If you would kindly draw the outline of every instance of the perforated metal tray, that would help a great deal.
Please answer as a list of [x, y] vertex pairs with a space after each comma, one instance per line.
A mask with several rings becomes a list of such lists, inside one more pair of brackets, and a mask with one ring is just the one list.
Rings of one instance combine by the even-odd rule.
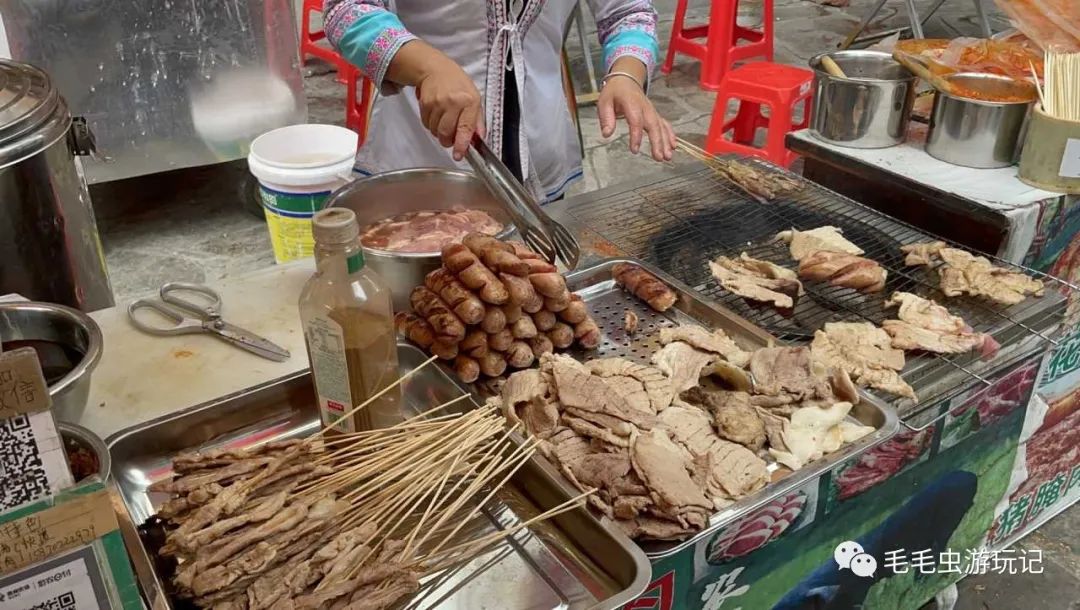
[[[650, 566], [643, 552], [612, 523], [600, 523], [586, 508], [579, 508], [527, 529], [465, 566], [429, 577], [416, 597], [408, 605], [409, 609], [497, 607], [511, 609], [616, 609], [643, 593], [650, 579]], [[311, 435], [320, 425], [310, 376], [307, 371], [118, 432], [108, 439], [115, 478], [124, 504], [136, 525], [148, 520], [168, 495], [148, 491], [151, 484], [171, 476], [171, 460], [178, 453], [226, 446], [238, 448]], [[572, 497], [564, 486], [535, 461], [526, 462], [487, 511], [488, 523], [474, 535], [509, 528]], [[438, 368], [430, 365], [403, 383], [404, 408], [418, 413], [461, 395], [461, 388]], [[414, 369], [427, 357], [413, 345], [398, 345], [402, 373]], [[128, 550], [137, 561], [152, 564], [153, 552], [144, 536], [141, 545]], [[154, 583], [142, 583], [144, 590], [168, 590], [163, 566], [155, 565]], [[187, 608], [182, 600], [169, 599], [171, 608]], [[463, 404], [459, 410], [476, 407]]]
[[[751, 350], [777, 343], [772, 336], [729, 310], [704, 299], [684, 284], [652, 267], [634, 259], [608, 259], [567, 276], [568, 287], [582, 297], [603, 333], [602, 343], [596, 350], [570, 352], [580, 360], [610, 357], [621, 357], [647, 365], [653, 353], [660, 349], [659, 332], [662, 328], [690, 324], [712, 329], [722, 329], [744, 349]], [[644, 542], [640, 545], [653, 560], [676, 553], [717, 531], [840, 464], [891, 438], [900, 427], [894, 410], [875, 397], [862, 393], [862, 401], [852, 409], [850, 416], [853, 421], [875, 428], [875, 432], [826, 456], [734, 503], [712, 516], [708, 528], [683, 542]], [[613, 281], [611, 269], [621, 261], [640, 265], [673, 288], [679, 296], [675, 306], [663, 313], [657, 312], [642, 301], [627, 293]], [[639, 330], [632, 336], [624, 330], [624, 312], [633, 311], [640, 319]], [[569, 489], [570, 485], [546, 459], [538, 457], [545, 467]], [[776, 470], [777, 464], [769, 463], [770, 472]]]

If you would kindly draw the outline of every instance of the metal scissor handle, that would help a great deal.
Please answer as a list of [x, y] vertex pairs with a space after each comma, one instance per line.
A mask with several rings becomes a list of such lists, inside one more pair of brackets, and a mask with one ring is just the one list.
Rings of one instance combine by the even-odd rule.
[[[216, 324], [221, 320], [221, 309], [222, 301], [220, 295], [212, 289], [204, 285], [182, 282], [171, 282], [163, 284], [159, 291], [160, 298], [164, 302], [194, 314], [209, 322]], [[194, 293], [210, 299], [206, 305], [184, 299], [176, 293], [185, 293], [183, 292]]]
[[[177, 310], [170, 307], [155, 299], [146, 298], [137, 300], [129, 304], [128, 311], [130, 321], [139, 330], [149, 334], [158, 335], [175, 335], [196, 333], [204, 331], [204, 320], [187, 317]], [[152, 310], [161, 316], [175, 322], [172, 326], [161, 326], [147, 323], [139, 319], [135, 312], [141, 309], [148, 309]]]

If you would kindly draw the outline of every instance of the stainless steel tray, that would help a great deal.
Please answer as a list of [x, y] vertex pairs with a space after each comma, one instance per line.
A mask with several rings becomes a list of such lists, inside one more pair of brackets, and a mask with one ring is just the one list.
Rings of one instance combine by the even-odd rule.
[[[600, 523], [586, 508], [563, 514], [535, 528], [523, 530], [504, 544], [460, 569], [430, 577], [409, 607], [473, 609], [492, 604], [502, 608], [617, 608], [643, 593], [650, 579], [651, 568], [643, 552], [612, 523]], [[225, 446], [242, 447], [309, 435], [320, 427], [310, 376], [304, 372], [118, 432], [108, 439], [114, 475], [125, 506], [136, 524], [145, 522], [167, 495], [147, 491], [150, 485], [171, 475], [171, 458], [181, 452]], [[569, 492], [535, 461], [530, 461], [517, 473], [487, 513], [490, 523], [486, 531], [509, 527], [567, 500]], [[440, 369], [429, 366], [402, 385], [406, 408], [419, 412], [461, 395], [461, 389]], [[401, 371], [413, 370], [427, 357], [412, 345], [399, 345]], [[129, 548], [136, 562], [152, 560], [145, 542], [138, 548]], [[162, 586], [168, 576], [154, 569], [155, 583], [142, 583], [145, 591]], [[171, 607], [181, 607], [173, 599]]]
[[[602, 344], [595, 350], [573, 352], [574, 356], [584, 360], [607, 357], [621, 357], [648, 365], [651, 355], [661, 347], [658, 338], [660, 328], [691, 324], [713, 329], [722, 329], [745, 349], [751, 350], [777, 343], [772, 336], [729, 310], [707, 301], [687, 286], [655, 268], [633, 259], [608, 259], [567, 276], [568, 287], [584, 299], [603, 334]], [[875, 427], [875, 432], [826, 456], [730, 505], [712, 517], [708, 528], [688, 540], [679, 542], [644, 542], [640, 544], [652, 560], [668, 556], [715, 534], [724, 527], [876, 445], [890, 439], [900, 428], [895, 410], [868, 394], [861, 392], [862, 401], [852, 409], [850, 417], [861, 424]], [[645, 303], [621, 289], [612, 279], [611, 268], [621, 262], [638, 264], [664, 281], [676, 291], [679, 300], [665, 313], [657, 313]], [[640, 317], [639, 331], [631, 337], [624, 331], [624, 310], [631, 310]], [[544, 457], [536, 457], [569, 490], [571, 486]], [[604, 525], [614, 526], [604, 517]], [[777, 465], [770, 463], [770, 471], [775, 470]]]

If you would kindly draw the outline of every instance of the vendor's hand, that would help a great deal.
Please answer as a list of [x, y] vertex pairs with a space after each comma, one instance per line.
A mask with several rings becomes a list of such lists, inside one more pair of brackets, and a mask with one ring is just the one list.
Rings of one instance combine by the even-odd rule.
[[415, 87], [419, 103], [422, 123], [443, 146], [452, 148], [452, 154], [455, 161], [460, 161], [468, 150], [474, 132], [484, 137], [483, 114], [480, 94], [469, 76], [452, 60], [444, 56], [430, 65]]
[[630, 135], [629, 148], [636, 155], [641, 148], [643, 133], [648, 135], [652, 157], [658, 161], [668, 161], [672, 159], [676, 139], [673, 128], [668, 121], [659, 116], [654, 107], [639, 84], [632, 79], [624, 76], [614, 75], [605, 82], [597, 103], [602, 136], [608, 138], [614, 134], [616, 127], [616, 117], [624, 117], [627, 123]]

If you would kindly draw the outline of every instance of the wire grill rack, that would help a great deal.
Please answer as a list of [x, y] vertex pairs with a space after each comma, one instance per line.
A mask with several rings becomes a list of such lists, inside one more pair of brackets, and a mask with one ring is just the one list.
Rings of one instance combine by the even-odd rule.
[[[877, 324], [895, 316], [895, 309], [886, 309], [883, 302], [895, 291], [911, 292], [944, 304], [978, 332], [990, 333], [1002, 346], [1002, 355], [987, 362], [974, 353], [947, 356], [909, 352], [903, 375], [920, 396], [918, 406], [906, 399], [878, 394], [908, 419], [978, 384], [989, 385], [988, 376], [1015, 361], [1017, 347], [1025, 354], [1052, 344], [1066, 313], [1067, 294], [1073, 286], [1039, 272], [994, 259], [995, 264], [1027, 273], [1044, 281], [1047, 293], [1041, 298], [1031, 297], [1010, 308], [972, 297], [947, 298], [939, 291], [936, 267], [905, 267], [900, 245], [940, 239], [801, 178], [804, 188], [763, 205], [749, 198], [710, 169], [704, 168], [611, 195], [600, 195], [566, 208], [569, 215], [634, 257], [654, 265], [775, 335], [782, 342], [805, 345], [826, 322], [867, 321]], [[791, 268], [796, 266], [785, 243], [774, 238], [778, 232], [790, 229], [806, 230], [825, 225], [835, 226], [889, 272], [885, 290], [869, 295], [823, 283], [804, 281], [805, 292], [788, 318], [770, 307], [756, 306], [722, 288], [709, 272], [708, 262], [721, 255], [736, 256], [741, 252]], [[742, 160], [761, 172], [785, 171], [759, 160]]]

